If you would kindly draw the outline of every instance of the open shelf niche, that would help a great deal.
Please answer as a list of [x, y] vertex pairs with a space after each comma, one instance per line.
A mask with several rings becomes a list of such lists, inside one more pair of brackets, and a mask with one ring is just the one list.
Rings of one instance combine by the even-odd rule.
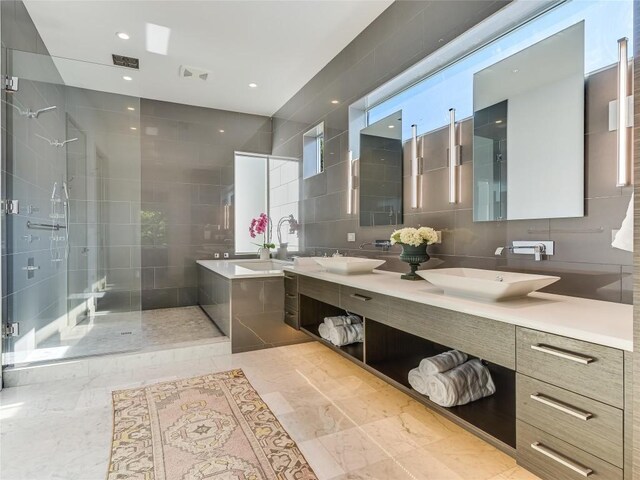
[[319, 325], [323, 323], [325, 317], [344, 315], [346, 314], [345, 310], [301, 294], [299, 300], [300, 329], [311, 335], [312, 337], [333, 349], [338, 351], [360, 362], [364, 362], [364, 343], [359, 343], [338, 347], [320, 337], [318, 330]]
[[423, 358], [439, 354], [452, 349], [367, 318], [365, 340], [367, 356], [365, 365], [406, 388], [413, 397], [437, 410], [449, 412], [511, 447], [515, 448], [516, 443], [515, 386], [515, 372], [507, 368], [484, 361], [490, 372], [496, 387], [496, 394], [462, 406], [448, 408], [439, 406], [430, 401], [428, 397], [420, 394], [411, 388], [408, 382], [408, 372], [418, 366]]

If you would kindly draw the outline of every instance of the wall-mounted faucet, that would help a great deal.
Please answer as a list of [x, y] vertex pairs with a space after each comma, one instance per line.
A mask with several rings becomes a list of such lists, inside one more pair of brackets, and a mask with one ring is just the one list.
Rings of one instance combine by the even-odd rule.
[[390, 241], [391, 240], [374, 240], [376, 241], [362, 243], [359, 247], [359, 249], [363, 249], [365, 246], [370, 245], [382, 249], [382, 251], [386, 252], [390, 249], [392, 245]]
[[498, 247], [495, 251], [495, 256], [500, 256], [506, 250], [515, 254], [533, 254], [535, 262], [543, 260], [543, 256], [554, 255], [554, 241], [513, 241], [511, 245]]

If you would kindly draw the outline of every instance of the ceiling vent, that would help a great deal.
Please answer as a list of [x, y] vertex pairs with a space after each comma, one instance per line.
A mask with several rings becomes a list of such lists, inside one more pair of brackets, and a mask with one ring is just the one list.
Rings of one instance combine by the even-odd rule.
[[180, 66], [179, 74], [180, 78], [189, 79], [205, 81], [207, 80], [211, 72], [199, 68], [188, 66]]
[[116, 66], [130, 68], [135, 69], [139, 69], [139, 59], [137, 58], [124, 56], [122, 55], [112, 54], [113, 64]]

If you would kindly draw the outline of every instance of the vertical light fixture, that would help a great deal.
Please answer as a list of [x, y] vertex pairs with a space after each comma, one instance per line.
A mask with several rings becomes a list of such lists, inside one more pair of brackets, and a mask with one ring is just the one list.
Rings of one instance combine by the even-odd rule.
[[412, 131], [412, 137], [410, 146], [411, 164], [411, 208], [416, 209], [421, 207], [421, 180], [422, 170], [421, 159], [418, 154], [417, 129], [417, 124], [411, 125]]
[[353, 160], [353, 155], [351, 150], [349, 150], [348, 155], [348, 169], [347, 208], [347, 214], [351, 215], [356, 213], [356, 187], [357, 189], [356, 182], [357, 184], [356, 175], [356, 161]]
[[449, 165], [449, 203], [452, 204], [458, 203], [459, 168], [460, 162], [460, 146], [457, 142], [457, 136], [455, 116], [455, 109], [450, 107], [449, 112], [450, 116], [449, 135], [448, 161]]
[[617, 186], [628, 186], [631, 182], [631, 165], [629, 151], [629, 129], [627, 125], [628, 112], [628, 97], [629, 93], [628, 82], [628, 39], [625, 37], [618, 40], [618, 82], [617, 129]]

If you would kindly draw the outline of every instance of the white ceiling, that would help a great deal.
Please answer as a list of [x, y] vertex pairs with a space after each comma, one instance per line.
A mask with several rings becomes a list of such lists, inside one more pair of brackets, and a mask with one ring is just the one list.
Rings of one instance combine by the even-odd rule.
[[[84, 61], [80, 62], [56, 61], [65, 84], [87, 88], [193, 105], [265, 115], [273, 114], [393, 2], [389, 0], [205, 1], [174, 0], [112, 1], [25, 0], [26, 7], [52, 56]], [[172, 28], [167, 56], [150, 53], [145, 50], [145, 23], [152, 23]], [[112, 64], [111, 53], [140, 58], [140, 71], [103, 67]], [[181, 79], [178, 74], [181, 64], [212, 71], [207, 82]], [[127, 32], [131, 38], [125, 41], [116, 37], [116, 32]], [[128, 83], [121, 78], [128, 74], [134, 78]], [[258, 84], [258, 88], [248, 88], [249, 82]]]

